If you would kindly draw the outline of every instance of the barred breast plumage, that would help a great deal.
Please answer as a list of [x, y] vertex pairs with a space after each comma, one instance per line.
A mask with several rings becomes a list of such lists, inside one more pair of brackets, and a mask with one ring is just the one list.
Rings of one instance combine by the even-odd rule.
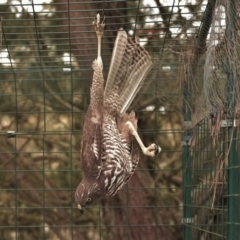
[[126, 183], [129, 179], [135, 168], [138, 162], [138, 158], [132, 159], [131, 152], [131, 147], [129, 143], [127, 143], [126, 139], [120, 134], [117, 128], [116, 122], [112, 119], [108, 119], [103, 125], [103, 138], [102, 142], [103, 148], [101, 159], [102, 163], [102, 177], [104, 180], [104, 185], [106, 192], [106, 196], [112, 196], [116, 194], [118, 190], [122, 188]]

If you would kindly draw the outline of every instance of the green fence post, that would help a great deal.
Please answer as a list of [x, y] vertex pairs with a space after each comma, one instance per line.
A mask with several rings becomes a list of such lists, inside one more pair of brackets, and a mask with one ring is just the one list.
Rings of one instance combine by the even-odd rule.
[[[191, 198], [191, 175], [192, 171], [191, 166], [191, 162], [189, 158], [190, 154], [189, 155], [189, 151], [191, 136], [191, 132], [185, 130], [183, 137], [182, 145], [183, 149], [183, 156], [182, 154], [183, 160], [182, 159], [183, 165], [183, 216], [182, 223], [184, 224], [183, 231], [183, 239], [186, 240], [191, 240], [191, 224], [193, 223], [192, 219]], [[184, 94], [183, 109], [184, 127], [187, 128], [191, 127], [191, 114], [190, 103], [191, 97], [188, 79], [184, 80], [183, 96]]]
[[191, 225], [193, 222], [191, 204], [191, 182], [192, 178], [191, 173], [192, 173], [190, 157], [189, 150], [190, 137], [191, 138], [190, 132], [185, 132], [183, 138], [183, 199], [184, 203], [183, 208], [183, 218], [182, 223], [184, 224], [183, 233], [184, 237], [182, 238], [185, 240], [191, 240]]
[[236, 0], [228, 0], [226, 7], [226, 31], [227, 47], [227, 51], [230, 52], [229, 57], [227, 60], [227, 106], [228, 114], [231, 120], [231, 124], [228, 129], [229, 144], [228, 165], [228, 208], [227, 231], [227, 239], [232, 240], [239, 240], [239, 230], [238, 232], [239, 224], [239, 162], [237, 154], [237, 139], [236, 141], [237, 134], [237, 130], [235, 127], [235, 123], [234, 116], [235, 118], [236, 93], [236, 84], [235, 86], [236, 78], [236, 68], [234, 59], [237, 53], [235, 47], [236, 49], [236, 38], [237, 34], [236, 21]]
[[234, 127], [230, 127], [229, 130], [229, 134], [230, 138], [232, 138], [229, 142], [230, 145], [228, 159], [228, 166], [229, 164], [228, 171], [228, 235], [228, 239], [238, 240], [239, 238], [239, 206], [239, 162], [237, 152], [237, 140], [236, 142], [237, 131]]
[[[193, 58], [191, 59], [191, 63], [186, 73], [186, 78], [184, 82], [183, 89], [183, 97], [184, 95], [183, 104], [183, 112], [184, 124], [186, 128], [191, 128], [191, 108], [190, 110], [191, 102], [191, 92], [190, 83], [193, 82], [193, 76], [195, 75], [198, 64], [200, 57], [203, 53], [206, 45], [206, 41], [211, 25], [215, 7], [216, 0], [209, 0], [207, 4], [203, 19], [202, 24], [195, 42], [195, 46], [193, 52]], [[191, 131], [185, 131], [183, 138], [183, 202], [184, 200], [183, 207], [183, 221], [184, 227], [183, 240], [191, 240], [191, 236], [192, 232], [191, 228], [191, 224], [193, 224], [192, 209], [191, 203], [192, 169], [192, 165], [189, 152], [190, 143], [191, 135]]]

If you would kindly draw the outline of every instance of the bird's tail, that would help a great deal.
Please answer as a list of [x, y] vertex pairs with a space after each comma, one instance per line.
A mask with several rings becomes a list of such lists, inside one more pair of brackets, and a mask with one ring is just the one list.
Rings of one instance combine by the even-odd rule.
[[152, 62], [150, 57], [148, 53], [144, 48], [140, 46], [138, 38], [128, 38], [127, 33], [122, 29], [120, 29], [117, 36], [114, 47], [108, 76], [105, 88], [104, 95], [104, 100], [107, 100], [113, 93], [118, 92], [118, 105], [121, 114], [126, 112], [128, 108], [134, 99], [136, 95], [142, 86], [147, 74], [152, 66]]

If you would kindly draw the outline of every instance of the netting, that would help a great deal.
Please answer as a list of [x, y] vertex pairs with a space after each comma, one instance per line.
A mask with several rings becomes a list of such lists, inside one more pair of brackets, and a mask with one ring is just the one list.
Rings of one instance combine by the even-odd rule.
[[[204, 8], [199, 9], [197, 4], [192, 6], [190, 10], [179, 15], [178, 10], [186, 7], [178, 3], [169, 5], [165, 2], [159, 6], [155, 3], [151, 6], [141, 1], [68, 1], [57, 0], [36, 3], [35, 1], [8, 1], [0, 5], [0, 10], [2, 17], [2, 41], [0, 63], [1, 78], [0, 83], [0, 169], [1, 179], [0, 198], [0, 239], [79, 239], [160, 239], [181, 239], [182, 232], [181, 216], [182, 203], [181, 194], [181, 121], [179, 108], [181, 104], [176, 97], [181, 95], [176, 76], [179, 55], [164, 45], [168, 42], [172, 47], [180, 36], [172, 33], [170, 29], [174, 29], [175, 21], [179, 21], [178, 29], [186, 25], [185, 21], [181, 21], [181, 17], [190, 15], [199, 19]], [[137, 170], [128, 185], [115, 197], [99, 201], [87, 209], [84, 215], [80, 215], [74, 200], [74, 193], [82, 177], [80, 162], [80, 144], [85, 113], [89, 103], [89, 92], [92, 79], [92, 63], [97, 54], [97, 43], [92, 21], [98, 12], [106, 17], [105, 21], [106, 25], [103, 41], [102, 54], [105, 79], [107, 74], [115, 37], [119, 28], [123, 27], [130, 36], [136, 35], [154, 60], [154, 67], [140, 93], [130, 108], [136, 111], [140, 136], [146, 145], [156, 142], [164, 149], [160, 156], [152, 160], [142, 156]], [[183, 38], [182, 45], [186, 43], [186, 29], [181, 33]], [[172, 102], [167, 104], [169, 98]], [[191, 23], [188, 28], [193, 28]]]
[[187, 90], [191, 92], [191, 103], [189, 103], [191, 109], [193, 121], [196, 123], [205, 117], [212, 117], [216, 119], [218, 114], [233, 114], [238, 111], [239, 93], [239, 61], [240, 37], [236, 30], [239, 29], [239, 21], [237, 13], [239, 6], [237, 3], [218, 1], [209, 1], [208, 5], [209, 11], [206, 10], [203, 23], [200, 29], [200, 35], [205, 32], [208, 33], [209, 29], [209, 35], [205, 34], [205, 38], [203, 38], [202, 45], [197, 42], [188, 61], [191, 67], [187, 71], [190, 76], [189, 79], [189, 84], [192, 86]]
[[191, 145], [189, 149], [189, 154], [184, 165], [184, 170], [187, 180], [184, 185], [185, 212], [185, 238], [186, 240], [193, 239], [209, 239], [213, 240], [228, 239], [238, 239], [240, 233], [239, 228], [239, 202], [240, 196], [239, 192], [240, 186], [240, 180], [239, 176], [240, 162], [238, 161], [240, 138], [239, 132], [236, 128], [234, 134], [227, 126], [223, 120], [219, 130], [217, 139], [212, 133], [211, 124], [209, 119], [205, 118], [197, 124], [191, 131]]
[[[184, 84], [184, 126], [188, 129], [184, 132], [183, 145], [184, 199], [184, 239], [239, 239], [239, 172], [240, 165], [239, 158], [239, 122], [238, 118], [239, 92], [239, 15], [239, 3], [236, 1], [212, 1], [208, 2], [201, 27], [199, 33], [198, 38], [189, 58], [189, 66], [184, 65], [186, 72]], [[187, 59], [186, 54], [184, 59]]]
[[226, 239], [227, 233], [227, 216], [228, 212], [227, 205], [228, 198], [227, 187], [227, 174], [228, 160], [227, 156], [228, 144], [228, 128], [221, 128], [219, 135], [218, 141], [214, 141], [214, 137], [211, 134], [211, 130], [208, 118], [205, 118], [194, 127], [191, 133], [193, 137], [192, 139], [188, 161], [191, 161], [191, 168], [185, 171], [191, 171], [191, 180], [186, 185], [186, 191], [191, 191], [191, 201], [190, 201], [192, 217], [188, 224], [191, 224], [191, 239]]
[[[239, 3], [235, 1], [214, 0], [178, 1], [81, 1], [47, 0], [43, 2], [2, 0], [0, 7], [1, 16], [0, 49], [1, 53], [0, 60], [0, 190], [0, 238], [9, 240], [54, 239], [89, 239], [94, 240], [105, 239], [157, 239], [182, 239], [182, 228], [185, 240], [200, 239], [239, 239], [234, 235], [227, 235], [226, 231], [232, 233], [238, 231], [239, 223], [237, 214], [239, 195], [239, 165], [237, 155], [239, 143], [239, 134], [235, 131], [238, 124], [233, 113], [238, 113], [239, 103]], [[120, 27], [124, 28], [130, 36], [138, 36], [141, 43], [152, 57], [154, 66], [140, 92], [130, 108], [136, 111], [138, 119], [138, 130], [144, 143], [148, 145], [153, 142], [159, 144], [164, 151], [152, 161], [142, 156], [137, 170], [127, 186], [114, 198], [101, 200], [87, 209], [85, 215], [81, 216], [74, 201], [74, 192], [83, 175], [79, 161], [80, 144], [85, 113], [89, 103], [89, 90], [92, 79], [92, 62], [97, 56], [97, 42], [92, 22], [97, 13], [105, 16], [106, 29], [103, 40], [102, 55], [104, 67], [104, 75], [106, 79], [116, 33]], [[183, 152], [184, 159], [183, 178], [181, 156]], [[185, 129], [192, 128], [190, 131], [182, 131], [182, 122]], [[183, 133], [184, 137], [182, 152], [181, 143]], [[185, 192], [182, 198], [182, 184]], [[226, 160], [230, 155], [234, 156]]]

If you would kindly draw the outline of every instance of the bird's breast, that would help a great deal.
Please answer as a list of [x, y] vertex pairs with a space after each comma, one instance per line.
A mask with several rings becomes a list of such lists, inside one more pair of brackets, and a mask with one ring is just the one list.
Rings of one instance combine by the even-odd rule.
[[102, 181], [104, 184], [106, 192], [106, 196], [111, 196], [115, 194], [118, 190], [122, 188], [132, 169], [131, 157], [130, 152], [130, 147], [127, 142], [122, 136], [119, 132], [115, 121], [110, 119], [108, 122], [104, 122], [103, 126], [102, 151], [102, 157], [101, 155], [102, 163]]

